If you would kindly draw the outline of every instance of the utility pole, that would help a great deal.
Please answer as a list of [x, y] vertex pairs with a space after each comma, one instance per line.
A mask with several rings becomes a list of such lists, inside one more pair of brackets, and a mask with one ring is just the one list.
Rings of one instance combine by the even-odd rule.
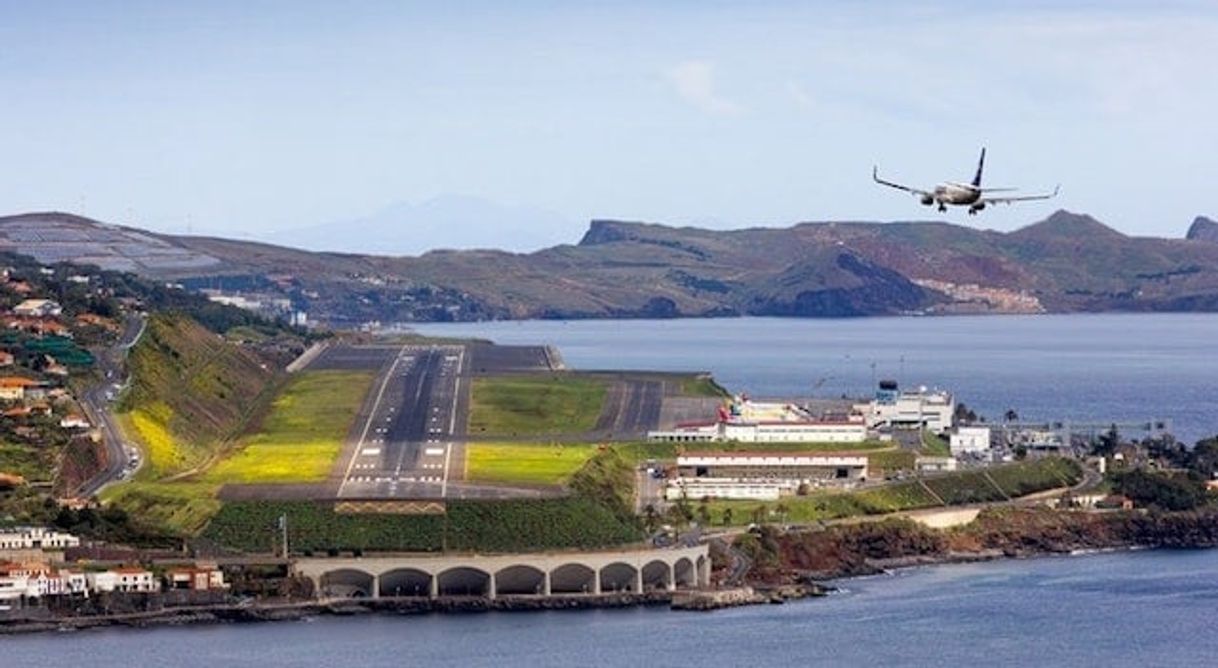
[[286, 514], [282, 514], [279, 518], [278, 523], [278, 527], [281, 533], [281, 546], [283, 559], [287, 560], [290, 554], [288, 538], [288, 527]]

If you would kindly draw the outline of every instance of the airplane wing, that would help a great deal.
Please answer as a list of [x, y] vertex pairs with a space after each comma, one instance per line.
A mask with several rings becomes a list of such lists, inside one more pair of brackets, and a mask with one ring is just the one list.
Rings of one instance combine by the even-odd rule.
[[979, 201], [988, 204], [997, 204], [999, 203], [1008, 204], [1013, 202], [1050, 199], [1057, 196], [1060, 186], [1057, 186], [1052, 193], [1039, 194], [1035, 195], [1012, 196], [992, 197], [984, 197]]
[[884, 180], [878, 177], [878, 167], [873, 166], [873, 180], [879, 184], [908, 192], [920, 197], [925, 197], [932, 196], [932, 193], [919, 189]]

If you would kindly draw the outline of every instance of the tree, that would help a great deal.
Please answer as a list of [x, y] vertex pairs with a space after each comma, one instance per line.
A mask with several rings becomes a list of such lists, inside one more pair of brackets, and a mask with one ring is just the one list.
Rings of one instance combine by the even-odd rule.
[[1014, 422], [1019, 420], [1018, 414], [1013, 408], [1007, 410], [1004, 414], [1004, 420], [1007, 422]]
[[731, 506], [724, 508], [722, 515], [722, 524], [725, 526], [732, 524], [733, 515], [733, 511]]
[[768, 515], [768, 510], [765, 504], [761, 504], [753, 509], [752, 514], [752, 519], [754, 523], [759, 525], [764, 523]]
[[700, 525], [705, 526], [709, 526], [711, 519], [711, 514], [707, 503], [704, 500], [698, 507], [697, 514]]
[[644, 517], [644, 525], [648, 533], [654, 533], [658, 527], [659, 523], [659, 514], [654, 504], [649, 503], [645, 506], [643, 515]]

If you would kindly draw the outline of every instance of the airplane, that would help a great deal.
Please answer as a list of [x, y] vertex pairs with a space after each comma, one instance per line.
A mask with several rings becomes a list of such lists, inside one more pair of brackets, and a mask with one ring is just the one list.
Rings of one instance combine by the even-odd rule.
[[948, 181], [935, 186], [931, 191], [914, 188], [882, 179], [878, 175], [878, 167], [873, 166], [873, 179], [876, 183], [908, 192], [918, 197], [923, 205], [930, 206], [937, 203], [939, 212], [947, 212], [947, 205], [960, 206], [968, 206], [968, 215], [974, 215], [991, 204], [1008, 204], [1013, 202], [1050, 199], [1057, 196], [1060, 186], [1055, 187], [1053, 193], [1017, 196], [987, 196], [985, 193], [1016, 190], [1012, 188], [982, 188], [981, 184], [986, 150], [983, 146], [975, 175], [971, 183], [967, 184]]

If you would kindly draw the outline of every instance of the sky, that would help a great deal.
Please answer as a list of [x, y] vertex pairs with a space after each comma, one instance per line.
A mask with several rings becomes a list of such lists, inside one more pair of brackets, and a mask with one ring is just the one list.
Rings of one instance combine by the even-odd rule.
[[[573, 243], [593, 217], [724, 228], [828, 220], [946, 220], [1006, 231], [1036, 221], [1061, 208], [1089, 214], [1128, 234], [1180, 237], [1195, 215], [1218, 216], [1218, 122], [1218, 3], [1026, 2], [853, 3], [849, 2], [307, 2], [23, 2], [0, 0], [0, 213], [56, 209], [161, 231], [254, 237], [370, 216], [385, 210], [456, 195], [547, 212], [570, 222]], [[959, 210], [943, 216], [870, 181], [873, 164], [885, 177], [921, 186], [971, 177], [981, 145], [988, 147], [986, 183], [1038, 192], [1062, 184], [1058, 200], [999, 208], [972, 219]], [[464, 246], [483, 229], [475, 225], [428, 231], [437, 246]]]

